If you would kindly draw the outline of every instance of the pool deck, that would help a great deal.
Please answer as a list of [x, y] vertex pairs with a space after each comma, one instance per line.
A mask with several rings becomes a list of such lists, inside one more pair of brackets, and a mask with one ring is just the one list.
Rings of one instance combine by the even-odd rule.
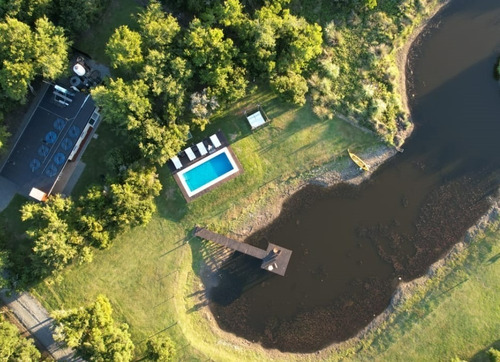
[[210, 231], [210, 230], [196, 226], [194, 230], [194, 235], [203, 239], [212, 241], [220, 245], [262, 260], [261, 268], [284, 277], [291, 257], [292, 251], [275, 244], [269, 243], [267, 250], [264, 250], [256, 247], [227, 237]]
[[167, 165], [172, 174], [175, 174], [184, 169], [206, 157], [218, 150], [223, 148], [229, 146], [229, 142], [221, 130], [215, 132], [221, 142], [221, 146], [215, 148], [208, 136], [201, 141], [207, 148], [211, 148], [209, 152], [205, 155], [201, 155], [196, 147], [192, 147], [196, 144], [190, 145], [196, 158], [191, 161], [183, 150], [178, 155], [179, 160], [183, 166], [177, 170], [170, 159], [167, 163]]
[[[202, 141], [206, 147], [212, 149], [205, 155], [201, 155], [196, 147], [192, 147], [194, 153], [196, 157], [194, 160], [190, 161], [187, 155], [181, 153], [178, 157], [182, 165], [183, 166], [177, 170], [170, 160], [167, 164], [173, 175], [173, 177], [180, 189], [183, 196], [188, 203], [199, 197], [209, 192], [221, 184], [233, 179], [242, 173], [243, 173], [243, 168], [241, 164], [231, 148], [227, 139], [220, 130], [216, 133], [221, 143], [220, 147], [215, 147], [212, 143], [209, 138], [206, 138]], [[226, 148], [238, 167], [238, 171], [205, 189], [191, 196], [189, 196], [183, 186], [178, 174], [179, 172], [192, 165], [199, 162], [219, 150]]]

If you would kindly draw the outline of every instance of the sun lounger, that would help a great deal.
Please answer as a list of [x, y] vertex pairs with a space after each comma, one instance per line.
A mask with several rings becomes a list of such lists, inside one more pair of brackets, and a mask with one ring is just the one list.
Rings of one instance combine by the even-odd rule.
[[184, 150], [187, 156], [190, 161], [193, 161], [196, 157], [191, 148], [192, 147], [188, 147], [188, 148]]
[[196, 145], [201, 155], [202, 156], [206, 155], [208, 152], [203, 142], [198, 142], [200, 143], [196, 143], [198, 144]]
[[171, 160], [175, 168], [178, 169], [182, 168], [182, 164], [177, 156], [175, 156], [171, 158]]
[[210, 135], [210, 139], [214, 147], [217, 148], [221, 146], [221, 144], [217, 135], [215, 134], [211, 136]]

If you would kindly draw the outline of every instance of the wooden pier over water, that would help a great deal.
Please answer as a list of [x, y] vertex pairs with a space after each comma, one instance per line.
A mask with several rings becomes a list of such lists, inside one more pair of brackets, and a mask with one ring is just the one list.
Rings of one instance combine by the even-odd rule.
[[242, 253], [262, 260], [261, 268], [279, 275], [284, 276], [292, 253], [292, 251], [277, 245], [269, 243], [267, 250], [264, 250], [248, 244], [240, 242], [222, 235], [215, 233], [203, 228], [196, 226], [194, 230], [194, 235], [206, 240], [212, 241], [220, 245]]

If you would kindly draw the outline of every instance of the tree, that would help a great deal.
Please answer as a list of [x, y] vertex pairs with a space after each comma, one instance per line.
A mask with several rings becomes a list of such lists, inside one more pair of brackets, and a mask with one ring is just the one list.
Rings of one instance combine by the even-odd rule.
[[72, 34], [78, 34], [88, 29], [92, 24], [96, 22], [103, 13], [110, 1], [108, 0], [54, 0], [55, 5], [54, 7], [57, 11], [57, 17], [59, 20], [60, 24]]
[[5, 270], [11, 266], [9, 259], [8, 251], [0, 250], [0, 290], [9, 286], [9, 282], [6, 275]]
[[184, 53], [191, 63], [203, 85], [207, 86], [210, 96], [215, 96], [222, 101], [231, 101], [241, 97], [245, 94], [246, 82], [244, 77], [245, 73], [244, 69], [237, 67], [234, 63], [234, 59], [238, 52], [233, 42], [230, 38], [225, 38], [223, 30], [218, 28], [212, 28], [202, 24], [199, 19], [195, 19], [191, 23], [184, 42]]
[[211, 116], [219, 107], [219, 104], [215, 96], [209, 97], [207, 94], [207, 89], [205, 89], [201, 92], [196, 92], [191, 95], [191, 111], [194, 116], [193, 123], [197, 124], [200, 128], [203, 131]]
[[92, 94], [96, 102], [103, 110], [104, 119], [119, 126], [120, 132], [127, 130], [136, 141], [143, 155], [153, 163], [164, 164], [168, 159], [177, 154], [185, 143], [189, 129], [188, 125], [181, 125], [171, 122], [167, 125], [163, 124], [159, 117], [153, 114], [151, 105], [148, 95], [148, 87], [143, 80], [137, 80], [127, 84], [119, 77], [116, 81], [111, 79], [108, 86], [99, 86], [93, 89]]
[[221, 0], [177, 0], [177, 4], [190, 11], [196, 14], [201, 12], [212, 6], [220, 1]]
[[167, 126], [161, 124], [160, 120], [156, 117], [150, 117], [141, 120], [137, 120], [141, 127], [137, 128], [136, 141], [144, 157], [152, 163], [162, 166], [172, 157], [176, 155], [182, 148], [185, 144], [189, 130], [189, 126], [185, 124], [176, 124], [174, 121]]
[[377, 0], [364, 0], [365, 5], [368, 9], [372, 9], [376, 7], [377, 5]]
[[134, 346], [128, 331], [128, 325], [124, 323], [117, 327], [112, 316], [112, 307], [109, 300], [104, 295], [99, 295], [94, 303], [82, 308], [56, 312], [54, 316], [58, 324], [56, 332], [56, 339], [64, 342], [69, 346], [75, 348], [83, 358], [94, 361], [132, 361]]
[[300, 105], [305, 103], [305, 94], [308, 90], [307, 82], [302, 74], [307, 71], [309, 64], [322, 52], [322, 31], [320, 26], [316, 24], [309, 24], [304, 18], [293, 15], [285, 7], [289, 2], [288, 0], [276, 1], [268, 0], [262, 8], [257, 11], [253, 24], [253, 28], [245, 33], [240, 33], [246, 38], [245, 42], [250, 47], [246, 53], [246, 61], [251, 67], [253, 73], [259, 76], [265, 75], [270, 80], [273, 87], [288, 100]]
[[161, 4], [155, 0], [150, 2], [146, 10], [139, 14], [138, 21], [140, 28], [140, 32], [144, 44], [147, 49], [155, 49], [164, 52], [166, 51], [173, 41], [175, 37], [180, 31], [180, 27], [177, 21], [173, 16], [165, 14], [161, 7]]
[[65, 69], [68, 59], [68, 46], [70, 44], [64, 34], [63, 28], [54, 26], [45, 16], [36, 21], [36, 31], [34, 35], [35, 58], [37, 73], [42, 75], [46, 79], [54, 80], [61, 76]]
[[281, 94], [285, 99], [298, 105], [304, 105], [306, 100], [305, 95], [308, 90], [307, 82], [305, 78], [298, 74], [291, 71], [284, 75], [279, 75], [272, 79], [271, 84], [274, 90]]
[[257, 63], [257, 67], [271, 72], [275, 70], [281, 74], [291, 71], [300, 74], [307, 67], [308, 63], [320, 54], [322, 49], [322, 32], [321, 27], [317, 24], [310, 24], [303, 18], [292, 15], [288, 9], [283, 9], [281, 2], [267, 2], [265, 6], [256, 12], [255, 39], [255, 53], [262, 64]]
[[500, 362], [500, 351], [492, 347], [488, 350], [488, 353], [491, 361], [494, 362]]
[[67, 265], [75, 260], [83, 262], [92, 260], [92, 252], [83, 237], [74, 229], [75, 211], [73, 203], [69, 198], [65, 199], [58, 195], [50, 197], [44, 204], [31, 202], [24, 204], [21, 209], [21, 217], [22, 221], [30, 221], [30, 227], [27, 231], [28, 236], [34, 240], [33, 254], [31, 256], [33, 263], [31, 268], [32, 272], [35, 276], [44, 277], [59, 272]]
[[96, 87], [91, 91], [93, 99], [102, 110], [103, 117], [106, 121], [119, 126], [119, 129], [123, 131], [127, 129], [135, 128], [135, 125], [130, 125], [130, 117], [138, 119], [142, 119], [150, 114], [152, 109], [148, 96], [149, 87], [141, 80], [134, 81], [126, 84], [122, 78], [117, 78], [116, 80], [110, 79], [107, 86], [101, 85]]
[[145, 59], [145, 64], [139, 78], [144, 79], [144, 82], [148, 84], [151, 96], [151, 101], [154, 105], [158, 115], [162, 118], [170, 122], [175, 121], [184, 113], [185, 109], [186, 88], [192, 75], [192, 72], [186, 60], [180, 57], [175, 57], [171, 59], [168, 55], [155, 49], [150, 49]]
[[108, 186], [94, 186], [90, 188], [86, 195], [80, 198], [78, 210], [81, 215], [78, 222], [80, 231], [86, 238], [90, 240], [92, 245], [101, 248], [108, 248], [111, 244], [111, 240], [120, 232], [127, 228], [148, 223], [156, 209], [154, 197], [158, 196], [161, 190], [161, 186], [154, 168], [131, 167], [123, 175]]
[[136, 170], [130, 169], [127, 172], [123, 182], [112, 184], [110, 193], [111, 203], [115, 213], [113, 220], [116, 225], [135, 226], [148, 223], [156, 210], [156, 206], [154, 202], [154, 197], [158, 196], [162, 187], [154, 168]]
[[[25, 64], [25, 69], [30, 69], [30, 71], [23, 72], [24, 76], [27, 80], [25, 83], [29, 83], [34, 75], [33, 67], [30, 63], [35, 56], [33, 42], [33, 35], [29, 26], [26, 24], [14, 18], [7, 17], [4, 22], [0, 22], [0, 57], [2, 70], [5, 69], [7, 63], [9, 68], [17, 68], [16, 63]], [[14, 74], [16, 72], [10, 72]]]
[[51, 0], [2, 0], [0, 3], [0, 18], [4, 18], [8, 17], [15, 18], [21, 21], [29, 24], [33, 24], [35, 20], [43, 16], [50, 16], [52, 13], [53, 5]]
[[216, 67], [216, 65], [227, 63], [235, 55], [237, 51], [231, 39], [225, 39], [222, 29], [216, 28], [211, 28], [204, 25], [202, 23], [199, 19], [194, 19], [191, 23], [185, 39], [185, 47], [184, 52], [188, 59], [193, 63], [195, 67], [201, 68], [206, 67], [211, 68]]
[[5, 320], [0, 315], [0, 360], [5, 361], [36, 361], [41, 360], [41, 354], [36, 348], [32, 340], [27, 338], [21, 337], [18, 329], [12, 324]]
[[220, 24], [226, 27], [231, 27], [231, 26], [236, 28], [241, 27], [243, 22], [248, 21], [248, 17], [244, 14], [243, 10], [243, 6], [239, 0], [226, 0], [223, 2], [217, 3], [214, 7], [214, 16]]
[[139, 69], [143, 62], [143, 57], [141, 48], [142, 44], [141, 35], [137, 32], [130, 30], [125, 24], [115, 29], [106, 46], [106, 53], [110, 58], [112, 67], [116, 69], [120, 68], [128, 72]]
[[172, 361], [175, 359], [176, 353], [175, 345], [173, 343], [168, 337], [156, 337], [148, 340], [146, 347], [146, 358], [152, 361], [165, 362]]
[[54, 79], [61, 75], [65, 68], [67, 59], [67, 51], [69, 44], [63, 33], [63, 29], [55, 26], [44, 17], [37, 20], [34, 33], [28, 25], [16, 19], [7, 17], [5, 21], [0, 23], [0, 85], [4, 95], [13, 100], [23, 102], [30, 83], [38, 74], [50, 79]]
[[0, 69], [0, 84], [6, 96], [12, 100], [24, 103], [26, 100], [26, 95], [28, 86], [34, 77], [35, 73], [32, 63], [24, 62], [14, 63], [4, 59], [2, 69]]

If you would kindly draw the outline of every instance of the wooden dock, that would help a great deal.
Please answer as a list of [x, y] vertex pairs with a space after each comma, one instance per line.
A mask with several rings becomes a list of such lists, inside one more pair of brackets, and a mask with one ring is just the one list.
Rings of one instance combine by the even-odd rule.
[[245, 254], [262, 260], [261, 268], [279, 275], [284, 276], [292, 253], [292, 251], [277, 245], [269, 243], [267, 250], [264, 250], [248, 244], [240, 242], [222, 235], [215, 233], [203, 228], [196, 226], [194, 230], [194, 235], [203, 239], [212, 241], [220, 245]]

